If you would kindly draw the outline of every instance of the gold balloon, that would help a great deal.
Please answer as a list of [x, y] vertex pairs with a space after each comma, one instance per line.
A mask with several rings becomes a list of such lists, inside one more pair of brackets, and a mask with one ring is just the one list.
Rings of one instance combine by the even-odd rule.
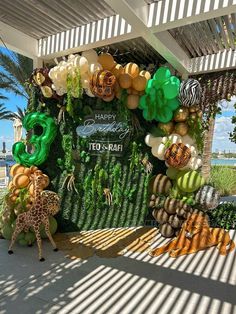
[[185, 136], [188, 132], [188, 128], [187, 124], [183, 122], [180, 122], [176, 124], [174, 129], [174, 133], [176, 133], [182, 136]]
[[178, 108], [175, 112], [174, 116], [174, 120], [177, 122], [182, 122], [186, 121], [189, 115], [189, 111], [187, 107], [182, 107]]
[[193, 105], [189, 107], [189, 112], [192, 113], [196, 112], [198, 109], [199, 108], [195, 105]]
[[202, 118], [203, 114], [204, 113], [200, 110], [196, 112], [198, 113], [197, 114], [199, 118]]
[[174, 125], [173, 121], [171, 121], [167, 123], [158, 123], [158, 127], [164, 132], [165, 132], [166, 135], [170, 135], [173, 131], [174, 129]]
[[189, 116], [190, 120], [195, 120], [193, 121], [197, 120], [198, 116], [197, 113], [191, 113]]

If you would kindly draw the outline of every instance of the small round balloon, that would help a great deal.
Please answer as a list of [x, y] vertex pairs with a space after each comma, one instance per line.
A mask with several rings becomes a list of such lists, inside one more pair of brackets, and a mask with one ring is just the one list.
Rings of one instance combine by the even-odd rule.
[[218, 191], [213, 187], [208, 185], [205, 185], [201, 187], [196, 194], [195, 199], [196, 202], [203, 206], [206, 210], [210, 210], [216, 208], [219, 204], [220, 195]]
[[193, 79], [188, 79], [184, 81], [183, 81], [180, 86], [180, 91], [179, 96], [183, 106], [189, 107], [190, 106], [195, 105], [200, 103], [201, 95], [202, 91], [200, 83], [197, 80]]

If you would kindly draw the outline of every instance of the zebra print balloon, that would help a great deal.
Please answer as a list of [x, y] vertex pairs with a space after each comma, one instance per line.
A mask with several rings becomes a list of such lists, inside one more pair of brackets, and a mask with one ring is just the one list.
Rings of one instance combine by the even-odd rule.
[[208, 185], [205, 185], [199, 189], [195, 197], [195, 201], [199, 204], [203, 206], [206, 210], [210, 210], [215, 208], [217, 207], [219, 203], [220, 195], [218, 191], [214, 188], [213, 187]]
[[198, 104], [200, 103], [201, 95], [202, 91], [200, 83], [197, 80], [193, 79], [187, 79], [181, 83], [179, 96], [181, 101], [182, 105], [187, 107]]

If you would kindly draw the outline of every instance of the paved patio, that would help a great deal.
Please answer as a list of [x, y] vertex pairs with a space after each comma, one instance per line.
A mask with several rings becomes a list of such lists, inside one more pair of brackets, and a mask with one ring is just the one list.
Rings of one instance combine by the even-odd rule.
[[[146, 253], [139, 254], [127, 252], [125, 256], [112, 259], [99, 258], [94, 256], [86, 260], [72, 260], [65, 258], [62, 252], [53, 252], [48, 241], [44, 242], [44, 248], [46, 260], [43, 264], [37, 261], [37, 248], [24, 248], [16, 246], [14, 254], [10, 257], [7, 253], [8, 242], [0, 239], [0, 314], [7, 314], [17, 313], [22, 314], [62, 313], [91, 314], [97, 313], [126, 314], [132, 313], [191, 314], [236, 313], [236, 250], [225, 257], [219, 256], [217, 249], [213, 248], [207, 251], [176, 259], [172, 259], [165, 255], [151, 259]], [[160, 244], [163, 240], [158, 235], [156, 244]], [[231, 230], [231, 235], [236, 241], [236, 232]]]

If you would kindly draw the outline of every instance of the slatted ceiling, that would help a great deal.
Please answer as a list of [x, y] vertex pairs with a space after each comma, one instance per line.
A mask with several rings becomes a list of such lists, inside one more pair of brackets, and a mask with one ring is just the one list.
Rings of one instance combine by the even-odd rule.
[[199, 57], [205, 55], [212, 54], [216, 53], [225, 49], [236, 49], [236, 13], [228, 15], [197, 23], [186, 25], [182, 27], [169, 30], [170, 33], [174, 38], [190, 57]]
[[218, 47], [220, 51], [224, 49], [224, 47], [220, 36], [217, 30], [217, 25], [214, 19], [212, 19], [208, 21], [208, 23], [214, 38], [215, 38], [216, 44]]
[[207, 37], [209, 41], [210, 39], [210, 44], [212, 45], [213, 53], [217, 53], [218, 52], [218, 48], [215, 42], [214, 38], [213, 33], [209, 24], [207, 21], [203, 21], [203, 25], [204, 23], [206, 37]]
[[114, 15], [115, 13], [106, 3], [104, 0], [46, 0], [0, 0], [0, 20], [5, 23], [37, 39], [54, 34], [85, 24]]
[[223, 16], [223, 20], [224, 20], [228, 36], [229, 42], [230, 45], [233, 50], [235, 42], [235, 38], [234, 34], [236, 34], [235, 32], [235, 28], [231, 21], [232, 21], [232, 17], [230, 20], [229, 17], [230, 16], [225, 15], [227, 16]]
[[147, 44], [145, 40], [141, 38], [137, 38], [135, 39], [129, 40], [106, 46], [97, 49], [99, 53], [100, 52], [102, 51], [111, 53], [114, 57], [116, 61], [122, 64], [125, 64], [132, 61], [137, 63], [146, 65], [150, 63], [157, 64], [165, 62], [165, 61], [151, 46]]

